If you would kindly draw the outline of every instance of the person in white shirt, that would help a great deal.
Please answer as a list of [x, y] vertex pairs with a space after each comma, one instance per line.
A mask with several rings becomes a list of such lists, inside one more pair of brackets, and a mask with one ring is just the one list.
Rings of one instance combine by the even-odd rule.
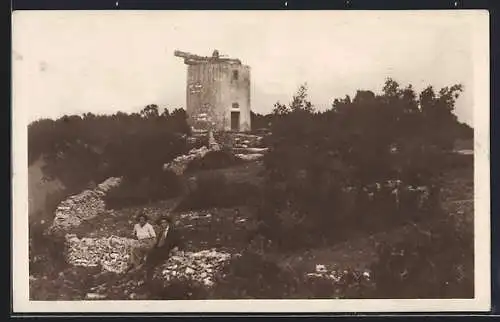
[[156, 242], [156, 234], [154, 229], [152, 225], [148, 221], [148, 217], [144, 214], [140, 214], [138, 217], [138, 223], [134, 225], [133, 232], [134, 236], [139, 242], [137, 246], [132, 247], [130, 257], [130, 265], [127, 271], [134, 269], [138, 269], [142, 266], [149, 251], [155, 246]]

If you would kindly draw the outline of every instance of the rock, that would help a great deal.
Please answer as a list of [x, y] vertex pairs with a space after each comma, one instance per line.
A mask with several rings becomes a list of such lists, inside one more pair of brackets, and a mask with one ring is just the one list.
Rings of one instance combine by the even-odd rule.
[[184, 252], [182, 256], [177, 255], [177, 253], [171, 256], [166, 263], [161, 266], [161, 278], [165, 280], [170, 280], [173, 276], [177, 279], [186, 279], [193, 280], [208, 286], [212, 286], [215, 273], [220, 270], [227, 261], [231, 258], [231, 254], [216, 251], [214, 248], [210, 250], [203, 250], [199, 252]]

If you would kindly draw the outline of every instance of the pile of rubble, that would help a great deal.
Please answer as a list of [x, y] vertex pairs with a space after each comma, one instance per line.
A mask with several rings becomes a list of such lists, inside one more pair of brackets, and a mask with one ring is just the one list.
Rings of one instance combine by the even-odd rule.
[[224, 264], [230, 260], [231, 254], [224, 252], [219, 252], [213, 249], [196, 252], [175, 252], [169, 258], [161, 267], [161, 276], [166, 282], [173, 279], [188, 280], [192, 280], [208, 287], [214, 286], [214, 280], [217, 273], [220, 272]]
[[66, 257], [68, 264], [76, 266], [94, 267], [101, 266], [103, 270], [111, 272], [120, 273], [126, 270], [127, 266], [131, 247], [137, 244], [137, 240], [123, 237], [112, 236], [105, 238], [79, 238], [75, 235], [68, 234], [66, 237]]
[[188, 164], [193, 160], [202, 158], [210, 151], [207, 147], [203, 146], [198, 149], [191, 149], [186, 155], [182, 155], [177, 157], [169, 163], [164, 165], [164, 170], [170, 170], [179, 175], [183, 174]]
[[326, 265], [318, 264], [314, 272], [308, 273], [306, 275], [307, 277], [312, 279], [317, 278], [322, 279], [329, 280], [335, 283], [338, 283], [345, 279], [350, 275], [356, 280], [364, 280], [369, 281], [371, 277], [370, 271], [366, 270], [349, 270], [343, 269], [345, 270], [333, 269], [327, 269]]
[[258, 135], [254, 135], [241, 133], [236, 133], [238, 134], [234, 134], [234, 138], [233, 139], [235, 148], [240, 148], [259, 147], [262, 143], [263, 137]]
[[109, 178], [91, 190], [85, 190], [79, 194], [71, 196], [67, 199], [61, 202], [57, 208], [53, 222], [49, 229], [49, 233], [63, 233], [67, 231], [71, 228], [80, 225], [82, 221], [93, 218], [105, 212], [106, 208], [105, 201], [101, 198], [112, 188], [118, 186], [121, 182], [121, 178]]

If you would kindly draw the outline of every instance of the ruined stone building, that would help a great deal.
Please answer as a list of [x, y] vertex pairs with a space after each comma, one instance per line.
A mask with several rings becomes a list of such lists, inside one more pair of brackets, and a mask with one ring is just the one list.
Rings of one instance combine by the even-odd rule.
[[239, 59], [223, 58], [216, 49], [211, 57], [205, 57], [179, 51], [174, 52], [175, 56], [184, 58], [184, 62], [187, 66], [187, 77], [186, 110], [190, 126], [196, 130], [233, 131], [243, 132], [251, 130], [250, 103], [250, 67], [242, 64]]

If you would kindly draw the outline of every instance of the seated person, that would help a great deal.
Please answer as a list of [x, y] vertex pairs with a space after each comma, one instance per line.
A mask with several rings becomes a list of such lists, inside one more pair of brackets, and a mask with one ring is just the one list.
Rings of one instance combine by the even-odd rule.
[[127, 271], [139, 269], [142, 265], [148, 252], [155, 246], [156, 242], [156, 235], [155, 231], [153, 227], [148, 221], [148, 217], [144, 214], [140, 214], [138, 217], [138, 223], [134, 227], [133, 231], [134, 237], [138, 239], [139, 242], [137, 246], [132, 247], [130, 257], [130, 265]]
[[151, 276], [153, 269], [159, 264], [167, 260], [172, 250], [180, 245], [180, 239], [178, 234], [172, 223], [172, 220], [168, 217], [164, 216], [159, 219], [160, 230], [158, 235], [156, 239], [156, 243], [150, 252], [145, 263], [146, 267], [146, 272], [147, 276]]

